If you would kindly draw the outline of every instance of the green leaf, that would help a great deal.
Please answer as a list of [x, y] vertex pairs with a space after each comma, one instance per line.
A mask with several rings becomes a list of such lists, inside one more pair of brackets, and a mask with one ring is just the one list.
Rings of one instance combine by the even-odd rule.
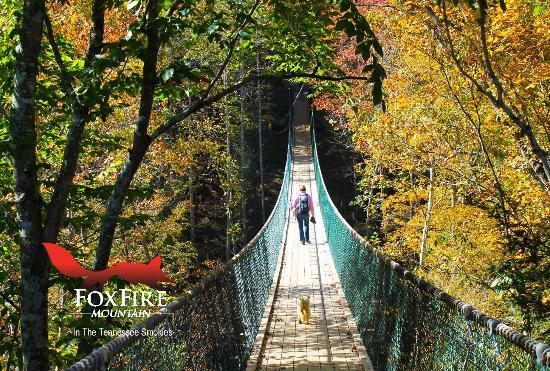
[[383, 55], [383, 50], [380, 44], [377, 39], [374, 39], [372, 44], [374, 48], [374, 49], [378, 54], [381, 58]]
[[163, 82], [165, 82], [169, 80], [174, 74], [174, 70], [173, 68], [169, 68], [162, 73], [161, 77]]
[[544, 5], [537, 5], [536, 7], [535, 5], [533, 12], [534, 16], [538, 16], [543, 13], [546, 9], [546, 6]]
[[252, 32], [248, 29], [243, 30], [239, 31], [239, 36], [244, 40], [250, 40], [252, 36]]
[[207, 34], [212, 34], [216, 32], [220, 27], [219, 24], [215, 23], [208, 25], [206, 32], [207, 30]]
[[372, 94], [373, 100], [373, 104], [376, 105], [380, 104], [382, 101], [382, 84], [381, 80], [376, 80], [373, 86]]

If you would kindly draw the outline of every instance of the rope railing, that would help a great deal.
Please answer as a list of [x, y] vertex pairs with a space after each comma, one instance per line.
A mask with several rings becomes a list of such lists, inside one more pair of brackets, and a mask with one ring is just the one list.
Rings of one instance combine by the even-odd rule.
[[515, 330], [498, 320], [488, 316], [469, 305], [451, 296], [411, 273], [372, 246], [353, 229], [338, 212], [331, 199], [324, 183], [318, 160], [313, 117], [312, 113], [311, 120], [315, 175], [317, 180], [320, 207], [330, 248], [343, 290], [372, 363], [377, 370], [548, 370], [550, 365], [550, 347]]
[[[289, 122], [289, 135], [286, 165], [280, 193], [269, 218], [257, 235], [233, 258], [176, 300], [170, 303], [158, 313], [151, 316], [73, 365], [68, 370], [72, 371], [109, 369], [116, 370], [237, 370], [244, 368], [253, 347], [273, 278], [281, 245], [284, 241], [285, 231], [288, 226], [288, 205], [290, 201], [290, 188], [292, 169], [292, 149], [291, 122]], [[145, 337], [143, 329], [150, 330]]]

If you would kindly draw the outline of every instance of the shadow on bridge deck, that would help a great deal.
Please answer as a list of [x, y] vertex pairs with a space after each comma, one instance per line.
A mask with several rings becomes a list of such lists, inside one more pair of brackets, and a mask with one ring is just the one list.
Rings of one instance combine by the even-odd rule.
[[[275, 278], [255, 347], [248, 363], [247, 370], [297, 369], [302, 370], [318, 369], [327, 370], [373, 370], [342, 291], [329, 249], [320, 211], [311, 154], [311, 146], [308, 124], [304, 124], [295, 128], [294, 157], [291, 190], [296, 195], [301, 184], [306, 185], [308, 193], [313, 197], [317, 225], [310, 224], [310, 244], [300, 245], [297, 222], [292, 212], [286, 239], [286, 247], [279, 263], [280, 279]], [[312, 316], [309, 324], [299, 324], [297, 312], [298, 298], [302, 295], [310, 295]], [[307, 109], [303, 102], [298, 102], [297, 109]]]

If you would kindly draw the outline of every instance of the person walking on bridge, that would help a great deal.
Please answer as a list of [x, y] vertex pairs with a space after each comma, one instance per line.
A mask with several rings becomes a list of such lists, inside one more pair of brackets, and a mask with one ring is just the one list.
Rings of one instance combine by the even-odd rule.
[[309, 242], [309, 217], [311, 214], [311, 222], [315, 224], [313, 201], [311, 196], [307, 193], [305, 185], [300, 185], [300, 192], [294, 200], [292, 204], [292, 208], [295, 212], [295, 216], [298, 222], [299, 234], [300, 240], [302, 245]]

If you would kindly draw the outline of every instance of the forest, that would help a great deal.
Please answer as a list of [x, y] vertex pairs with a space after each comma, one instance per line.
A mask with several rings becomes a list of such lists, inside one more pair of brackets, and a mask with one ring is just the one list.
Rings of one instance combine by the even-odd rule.
[[[0, 241], [0, 363], [7, 369], [43, 370], [70, 365], [111, 338], [77, 336], [66, 329], [99, 326], [106, 329], [129, 328], [136, 318], [93, 318], [77, 315], [90, 307], [75, 305], [75, 291], [82, 283], [53, 269], [42, 242], [56, 243], [68, 249], [81, 265], [99, 271], [120, 262], [148, 262], [160, 253], [163, 269], [172, 281], [162, 287], [174, 299], [238, 253], [262, 227], [275, 203], [283, 178], [293, 95], [306, 86], [319, 128], [321, 161], [329, 191], [342, 214], [369, 242], [420, 277], [540, 341], [550, 343], [550, 63], [550, 14], [546, 0], [299, 0], [1, 0], [0, 5]], [[90, 291], [125, 288], [128, 283], [116, 278]], [[138, 291], [152, 291], [146, 285], [133, 285]]]

